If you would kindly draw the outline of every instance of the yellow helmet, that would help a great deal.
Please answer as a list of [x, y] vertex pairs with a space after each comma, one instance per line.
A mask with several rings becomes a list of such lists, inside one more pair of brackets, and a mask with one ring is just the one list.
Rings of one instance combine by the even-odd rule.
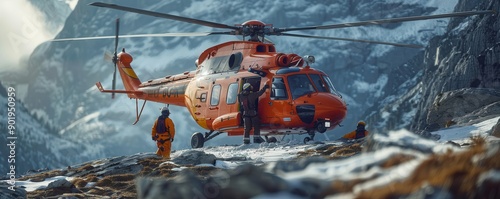
[[361, 120], [361, 121], [358, 122], [358, 127], [359, 125], [366, 126], [366, 123], [365, 122]]

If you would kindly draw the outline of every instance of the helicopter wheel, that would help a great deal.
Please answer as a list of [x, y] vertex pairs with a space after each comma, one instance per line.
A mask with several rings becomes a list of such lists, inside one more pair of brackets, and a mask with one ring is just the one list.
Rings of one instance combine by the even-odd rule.
[[204, 138], [203, 134], [199, 132], [196, 132], [192, 135], [191, 140], [191, 144], [192, 148], [199, 148], [203, 147], [205, 138]]
[[277, 142], [277, 138], [275, 137], [269, 137], [267, 141], [269, 143], [276, 143]]
[[313, 139], [309, 137], [305, 137], [303, 141], [305, 143], [303, 144], [307, 144], [309, 141], [313, 140]]

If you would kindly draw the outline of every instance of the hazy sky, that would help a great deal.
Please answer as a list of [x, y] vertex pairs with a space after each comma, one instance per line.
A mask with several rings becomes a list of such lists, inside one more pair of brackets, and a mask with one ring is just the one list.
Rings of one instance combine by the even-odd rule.
[[[29, 56], [36, 46], [44, 41], [54, 38], [56, 34], [48, 31], [44, 21], [46, 20], [43, 15], [26, 0], [2, 0], [0, 3], [0, 47], [0, 72], [19, 69], [20, 65], [20, 59], [25, 59]], [[78, 0], [58, 0], [68, 3], [72, 10], [78, 1]]]

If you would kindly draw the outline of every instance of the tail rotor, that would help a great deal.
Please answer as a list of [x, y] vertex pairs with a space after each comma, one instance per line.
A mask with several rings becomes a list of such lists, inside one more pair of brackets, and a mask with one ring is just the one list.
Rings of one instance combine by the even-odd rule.
[[[112, 60], [114, 64], [114, 70], [112, 82], [112, 90], [116, 90], [116, 81], [117, 63], [118, 59], [117, 54], [118, 43], [119, 37], [119, 18], [117, 18], [116, 21], [116, 26], [115, 39], [115, 43], [114, 54]], [[115, 92], [112, 92], [112, 98], [113, 100], [115, 96]]]

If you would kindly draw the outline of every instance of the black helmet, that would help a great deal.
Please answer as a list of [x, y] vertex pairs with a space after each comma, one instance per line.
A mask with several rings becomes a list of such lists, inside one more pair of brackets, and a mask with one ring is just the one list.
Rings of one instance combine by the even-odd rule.
[[163, 107], [161, 110], [161, 114], [164, 115], [168, 116], [170, 113], [168, 107]]

